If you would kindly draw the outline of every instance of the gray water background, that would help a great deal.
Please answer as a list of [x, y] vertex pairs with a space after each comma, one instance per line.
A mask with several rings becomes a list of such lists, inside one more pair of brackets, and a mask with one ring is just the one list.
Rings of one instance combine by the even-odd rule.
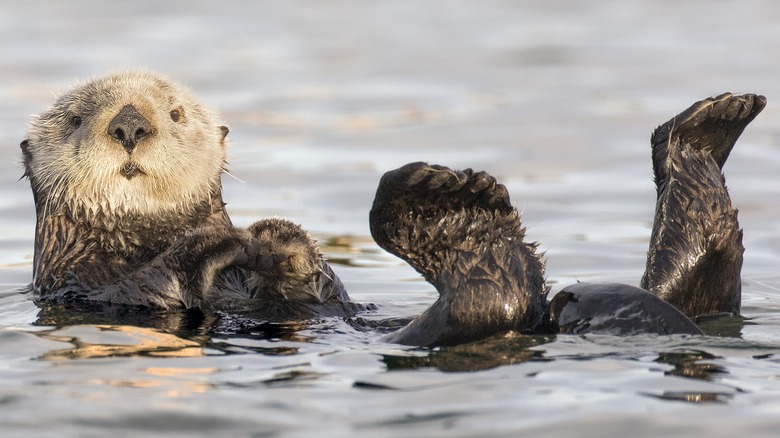
[[[8, 292], [0, 293], [0, 436], [188, 435], [287, 436], [660, 436], [776, 436], [780, 420], [780, 202], [780, 81], [780, 4], [770, 0], [724, 1], [503, 1], [104, 2], [4, 1], [0, 15], [0, 283]], [[643, 270], [655, 199], [647, 140], [652, 129], [698, 99], [728, 91], [766, 94], [770, 105], [745, 132], [724, 170], [744, 230], [743, 312], [750, 320], [738, 338], [560, 336], [556, 339], [499, 338], [472, 350], [418, 351], [377, 343], [377, 334], [359, 332], [336, 320], [273, 341], [251, 336], [200, 337], [130, 326], [35, 327], [37, 307], [12, 290], [30, 281], [35, 215], [27, 181], [23, 180], [18, 147], [31, 114], [39, 113], [73, 82], [125, 67], [149, 67], [189, 86], [230, 125], [229, 171], [237, 178], [224, 177], [225, 198], [234, 221], [245, 226], [257, 218], [278, 215], [296, 219], [319, 238], [354, 299], [380, 305], [377, 317], [420, 313], [436, 294], [414, 271], [377, 248], [368, 234], [367, 215], [379, 177], [387, 170], [417, 160], [488, 170], [507, 185], [533, 240], [547, 253], [547, 276], [554, 291], [576, 280], [638, 282]]]

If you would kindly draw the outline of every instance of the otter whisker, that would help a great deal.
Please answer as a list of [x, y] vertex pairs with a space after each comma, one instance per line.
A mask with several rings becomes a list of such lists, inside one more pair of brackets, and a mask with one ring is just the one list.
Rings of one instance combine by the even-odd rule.
[[334, 278], [326, 272], [321, 265], [317, 267], [317, 271], [331, 281], [334, 281]]
[[237, 181], [243, 183], [247, 183], [243, 180], [242, 180], [236, 176], [226, 169], [223, 169], [223, 173], [229, 176]]

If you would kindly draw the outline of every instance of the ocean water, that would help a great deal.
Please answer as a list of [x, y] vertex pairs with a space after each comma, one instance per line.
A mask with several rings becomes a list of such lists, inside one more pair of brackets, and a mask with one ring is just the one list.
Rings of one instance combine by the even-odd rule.
[[[0, 435], [5, 436], [334, 436], [776, 436], [780, 421], [780, 115], [780, 5], [770, 0], [589, 1], [272, 2], [101, 2], [5, 1], [0, 12], [0, 301]], [[380, 343], [380, 333], [362, 332], [335, 318], [307, 325], [273, 326], [221, 334], [202, 329], [205, 323], [173, 315], [112, 321], [44, 316], [20, 289], [30, 281], [34, 231], [34, 211], [29, 186], [22, 176], [18, 143], [25, 138], [26, 123], [75, 81], [126, 67], [147, 67], [188, 85], [230, 125], [229, 175], [224, 176], [224, 193], [233, 221], [244, 226], [261, 217], [284, 216], [301, 223], [317, 237], [354, 300], [378, 304], [377, 318], [420, 314], [435, 298], [435, 291], [404, 263], [379, 249], [369, 236], [367, 215], [381, 174], [413, 160], [486, 170], [505, 183], [528, 228], [528, 236], [546, 252], [548, 281], [554, 291], [579, 280], [638, 283], [643, 271], [655, 200], [648, 138], [653, 128], [699, 99], [726, 91], [764, 93], [770, 103], [743, 135], [725, 166], [726, 179], [744, 231], [743, 321], [734, 337], [504, 336], [461, 347], [423, 350]]]

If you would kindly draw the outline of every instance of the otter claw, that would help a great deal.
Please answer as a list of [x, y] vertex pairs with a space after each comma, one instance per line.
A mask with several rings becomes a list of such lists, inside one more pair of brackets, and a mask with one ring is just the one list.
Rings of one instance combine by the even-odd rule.
[[475, 180], [474, 184], [470, 188], [471, 193], [477, 193], [482, 191], [487, 188], [495, 184], [495, 179], [489, 175], [484, 172], [480, 172], [475, 175]]
[[454, 171], [448, 168], [437, 165], [430, 165], [420, 162], [408, 164], [392, 172], [388, 172], [385, 176], [385, 181], [405, 190], [427, 192], [441, 189], [445, 186], [448, 191], [459, 190], [467, 181], [468, 175], [460, 171]]
[[450, 186], [453, 182], [457, 182], [460, 180], [459, 176], [453, 172], [439, 171], [432, 171], [430, 177], [427, 182], [427, 186], [426, 189], [432, 190], [436, 190], [444, 186]]

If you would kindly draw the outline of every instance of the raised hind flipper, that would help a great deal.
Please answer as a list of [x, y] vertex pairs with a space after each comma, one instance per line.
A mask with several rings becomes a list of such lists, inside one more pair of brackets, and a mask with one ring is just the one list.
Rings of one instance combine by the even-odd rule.
[[741, 298], [742, 233], [737, 220], [737, 212], [732, 206], [721, 170], [731, 150], [744, 129], [766, 105], [765, 97], [751, 94], [736, 96], [727, 93], [698, 102], [655, 130], [651, 140], [653, 149], [652, 156], [658, 196], [646, 270], [640, 285], [668, 302], [690, 317], [711, 313], [727, 312], [739, 314]]
[[433, 305], [404, 328], [389, 335], [386, 340], [403, 344], [426, 346], [459, 344], [484, 338], [497, 333], [512, 330], [523, 332], [536, 331], [546, 323], [546, 289], [543, 276], [544, 264], [535, 252], [536, 245], [523, 241], [524, 233], [518, 212], [512, 207], [506, 189], [488, 174], [470, 170], [458, 171], [422, 163], [412, 163], [385, 174], [381, 180], [370, 215], [371, 234], [380, 246], [406, 261], [436, 287], [439, 297]]

